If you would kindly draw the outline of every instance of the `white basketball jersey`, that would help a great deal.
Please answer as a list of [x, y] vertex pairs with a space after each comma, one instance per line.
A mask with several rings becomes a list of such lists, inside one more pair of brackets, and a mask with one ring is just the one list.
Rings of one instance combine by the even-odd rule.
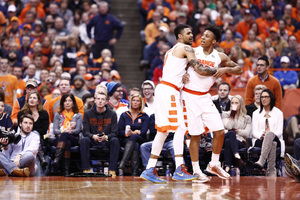
[[186, 58], [179, 58], [173, 55], [173, 51], [177, 46], [182, 45], [184, 45], [182, 43], [178, 43], [172, 47], [165, 55], [163, 71], [162, 76], [162, 81], [166, 81], [175, 85], [179, 88], [181, 88], [183, 85], [182, 78], [183, 76], [186, 72], [185, 67], [186, 69], [187, 63], [188, 63]]
[[[200, 75], [196, 72], [195, 72], [194, 68], [190, 67], [189, 67], [187, 71], [188, 72], [190, 76], [190, 80], [189, 82], [185, 84], [185, 87], [191, 90], [202, 92], [208, 92], [213, 84], [214, 84], [215, 80], [216, 79], [211, 76], [204, 76]], [[217, 50], [214, 49], [212, 53], [208, 55], [205, 55], [201, 46], [200, 46], [196, 48], [195, 49], [195, 53], [196, 57], [203, 65], [204, 66], [210, 68], [218, 68], [219, 64], [221, 63], [221, 59]]]

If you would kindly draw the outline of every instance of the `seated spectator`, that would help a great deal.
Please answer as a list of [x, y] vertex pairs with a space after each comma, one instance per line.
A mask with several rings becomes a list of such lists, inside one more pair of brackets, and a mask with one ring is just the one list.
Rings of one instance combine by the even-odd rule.
[[[296, 115], [294, 115], [287, 119], [287, 120], [285, 124], [285, 132], [289, 135], [287, 136], [292, 136], [292, 138], [300, 138], [300, 105], [298, 109], [298, 114]], [[300, 159], [300, 155], [299, 153], [298, 159]], [[295, 150], [294, 153], [295, 154], [296, 154]]]
[[69, 34], [71, 35], [68, 35], [67, 45], [65, 49], [64, 50], [64, 66], [70, 68], [74, 68], [76, 63], [77, 53], [77, 52], [79, 49], [79, 40], [77, 36], [75, 35]]
[[22, 68], [21, 66], [15, 66], [12, 71], [12, 75], [16, 76], [18, 80], [17, 98], [21, 97], [22, 96], [23, 96], [25, 89], [26, 86], [24, 85], [26, 85], [24, 80], [22, 78], [23, 75]]
[[236, 95], [231, 98], [231, 104], [230, 111], [226, 111], [222, 113], [222, 120], [224, 125], [225, 131], [224, 145], [225, 171], [228, 172], [231, 168], [233, 156], [235, 159], [235, 164], [240, 168], [246, 164], [241, 158], [238, 152], [238, 150], [242, 148], [246, 148], [246, 138], [250, 135], [251, 129], [251, 117], [246, 114], [246, 110], [243, 99], [240, 95]]
[[5, 107], [5, 103], [3, 99], [0, 99], [0, 131], [8, 131], [12, 128], [13, 124], [11, 119], [9, 115], [8, 114], [4, 112]]
[[85, 94], [90, 93], [84, 88], [85, 82], [84, 78], [80, 75], [76, 75], [73, 80], [73, 83], [74, 87], [71, 91], [72, 94], [77, 97], [81, 99], [82, 99], [82, 98]]
[[59, 169], [62, 158], [64, 158], [64, 175], [69, 177], [70, 173], [70, 159], [71, 153], [70, 151], [72, 146], [78, 146], [79, 136], [80, 131], [81, 133], [82, 121], [82, 116], [79, 111], [75, 98], [73, 94], [64, 94], [61, 98], [59, 112], [55, 114], [53, 121], [53, 131], [56, 137], [55, 144], [56, 142], [56, 147], [55, 158], [53, 162], [53, 167], [56, 172]]
[[[12, 107], [8, 104], [5, 103], [4, 106], [3, 114], [4, 113], [5, 113], [10, 117], [11, 117], [12, 109]], [[5, 93], [2, 87], [0, 87], [0, 101], [4, 101], [5, 102]]]
[[[150, 117], [149, 121], [149, 125], [150, 133], [148, 142], [146, 142], [140, 145], [140, 149], [142, 160], [143, 167], [146, 168], [149, 159], [151, 154], [152, 144], [157, 131], [155, 128], [155, 116], [153, 113]], [[174, 162], [175, 160], [175, 158], [173, 146], [173, 139], [174, 133], [170, 132], [167, 137], [164, 143], [163, 148], [167, 149], [170, 154], [171, 152]]]
[[254, 76], [252, 72], [248, 69], [245, 67], [245, 63], [243, 59], [239, 59], [237, 62], [238, 65], [243, 69], [243, 73], [240, 75], [233, 75], [231, 78], [231, 84], [233, 89], [245, 89], [248, 82], [250, 78], [252, 78]]
[[230, 105], [231, 105], [230, 101], [229, 96], [231, 90], [231, 86], [226, 82], [223, 82], [218, 85], [218, 98], [219, 99], [213, 100], [213, 102], [221, 115], [223, 111], [229, 111], [230, 109]]
[[88, 73], [89, 74], [85, 74], [83, 77], [85, 81], [85, 89], [91, 93], [94, 94], [95, 92], [94, 76], [93, 75]]
[[288, 43], [279, 36], [278, 29], [275, 27], [271, 27], [269, 31], [270, 33], [270, 37], [272, 41], [273, 45], [276, 49], [279, 55], [281, 55], [281, 51], [285, 48], [288, 47]]
[[49, 116], [47, 112], [43, 107], [42, 100], [41, 96], [35, 91], [36, 92], [32, 92], [27, 95], [26, 103], [20, 111], [17, 116], [18, 118], [18, 122], [20, 122], [20, 119], [23, 114], [30, 114], [32, 115], [34, 119], [33, 126], [32, 130], [38, 132], [40, 137], [40, 144], [37, 156], [43, 169], [45, 169], [48, 163], [46, 161], [44, 157], [44, 153], [43, 149], [44, 143], [44, 135], [46, 134], [49, 127]]
[[280, 82], [282, 88], [283, 86], [283, 89], [296, 88], [297, 88], [298, 75], [296, 71], [290, 70], [289, 71], [290, 59], [286, 56], [282, 56], [280, 60], [281, 61], [282, 71], [277, 71], [274, 73], [274, 77], [276, 77]]
[[225, 40], [220, 43], [220, 47], [222, 47], [227, 55], [230, 53], [231, 49], [235, 44], [233, 38], [233, 32], [232, 34], [231, 30], [227, 29], [225, 32]]
[[122, 99], [124, 99], [128, 100], [128, 91], [125, 85], [123, 83], [122, 85], [121, 77], [118, 71], [116, 70], [111, 70], [110, 73], [110, 80], [114, 82], [116, 82], [120, 84], [121, 84], [123, 90], [123, 94]]
[[251, 29], [249, 30], [247, 35], [248, 35], [247, 39], [242, 43], [241, 47], [250, 51], [250, 54], [255, 48], [259, 48], [262, 51], [263, 48], [261, 42], [257, 41], [256, 38], [255, 32]]
[[119, 176], [123, 176], [126, 162], [127, 162], [131, 156], [132, 171], [132, 175], [135, 176], [140, 175], [138, 174], [139, 160], [139, 145], [146, 141], [146, 134], [148, 130], [149, 126], [149, 118], [147, 114], [143, 112], [144, 106], [144, 102], [142, 97], [139, 93], [131, 97], [130, 101], [129, 110], [123, 113], [120, 117], [118, 125], [119, 136], [122, 144], [125, 146], [123, 156], [118, 168], [119, 168]]
[[281, 68], [280, 61], [281, 57], [279, 56], [277, 51], [275, 47], [271, 46], [268, 50], [269, 56], [270, 68]]
[[117, 116], [115, 112], [110, 109], [108, 105], [106, 105], [107, 99], [107, 95], [104, 93], [95, 93], [95, 105], [85, 113], [83, 123], [83, 134], [84, 138], [80, 140], [81, 162], [81, 166], [84, 172], [90, 172], [90, 147], [96, 146], [99, 147], [109, 147], [109, 175], [116, 176], [117, 163], [119, 158], [120, 144], [118, 137], [117, 138], [118, 132]]
[[260, 110], [256, 110], [253, 114], [252, 121], [253, 141], [254, 147], [261, 147], [261, 154], [258, 161], [254, 163], [256, 167], [263, 168], [267, 159], [268, 161], [267, 169], [266, 176], [276, 177], [277, 173], [275, 165], [276, 163], [276, 151], [277, 147], [281, 148], [281, 155], [283, 158], [284, 150], [284, 144], [282, 132], [283, 132], [283, 114], [275, 105], [275, 98], [273, 94], [268, 88], [262, 91], [260, 99]]
[[255, 98], [254, 102], [246, 106], [247, 114], [248, 115], [252, 118], [253, 112], [258, 109], [260, 109], [260, 97], [263, 90], [267, 89], [268, 88], [264, 85], [256, 85], [254, 89], [254, 98]]
[[145, 112], [147, 113], [149, 117], [153, 114], [154, 114], [154, 98], [155, 100], [154, 94], [155, 90], [155, 86], [153, 82], [149, 80], [145, 80], [147, 81], [144, 81], [141, 87], [143, 93], [145, 106], [144, 111]]
[[94, 106], [94, 102], [95, 100], [94, 95], [90, 94], [92, 93], [88, 93], [84, 95], [83, 94], [82, 98], [84, 105], [84, 110], [85, 112]]
[[124, 99], [122, 99], [123, 94], [123, 90], [121, 84], [120, 84], [116, 82], [109, 82], [111, 83], [107, 83], [106, 85], [108, 92], [109, 99], [108, 102], [111, 108], [116, 111], [120, 108], [123, 107], [128, 107], [129, 103], [128, 100]]
[[239, 61], [237, 60], [243, 59], [243, 61], [246, 57], [246, 54], [245, 54], [240, 46], [235, 45], [235, 46], [232, 47], [230, 51], [229, 58], [233, 61], [237, 63]]
[[51, 93], [49, 86], [45, 84], [46, 85], [42, 85], [40, 88], [40, 90], [38, 90], [40, 95], [42, 96], [40, 97], [44, 97], [43, 98]]
[[1, 138], [0, 141], [1, 144], [4, 145], [3, 150], [0, 154], [0, 168], [0, 174], [4, 175], [3, 174], [3, 170], [6, 175], [20, 176], [23, 177], [33, 176], [35, 174], [37, 167], [35, 163], [36, 157], [38, 151], [40, 140], [39, 135], [35, 133], [32, 129], [34, 121], [33, 117], [29, 114], [24, 114], [20, 119], [20, 130], [21, 140], [16, 144], [10, 143], [12, 144], [7, 145], [9, 141], [7, 138]]

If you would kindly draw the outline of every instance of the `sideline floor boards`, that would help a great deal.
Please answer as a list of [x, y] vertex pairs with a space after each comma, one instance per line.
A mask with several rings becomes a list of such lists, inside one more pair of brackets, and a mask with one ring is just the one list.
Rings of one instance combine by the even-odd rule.
[[269, 200], [282, 199], [287, 200], [296, 199], [300, 200], [300, 184], [287, 177], [280, 177], [274, 178], [249, 176], [245, 177], [233, 177], [229, 180], [222, 180], [214, 176], [209, 184], [197, 184], [189, 182], [181, 182], [169, 180], [166, 184], [153, 184], [138, 177], [130, 177], [132, 176], [111, 178], [99, 177], [94, 178], [88, 177], [81, 178], [73, 177], [50, 176], [48, 177], [33, 177], [29, 178], [7, 177], [0, 177], [0, 199], [6, 199], [21, 200], [32, 199], [36, 200], [49, 199], [57, 200], [58, 199], [70, 199], [74, 200], [81, 199], [114, 199], [121, 200], [126, 199], [130, 200], [141, 199], [152, 199], [163, 200], [176, 199], [180, 200], [191, 199], [195, 200], [202, 199], [242, 199], [259, 200], [264, 199]]

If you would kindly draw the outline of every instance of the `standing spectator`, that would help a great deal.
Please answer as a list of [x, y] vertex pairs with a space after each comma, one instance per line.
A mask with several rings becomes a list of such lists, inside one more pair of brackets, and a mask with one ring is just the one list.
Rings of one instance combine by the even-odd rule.
[[256, 75], [250, 79], [247, 85], [246, 90], [246, 99], [245, 104], [248, 105], [254, 102], [254, 90], [255, 86], [260, 84], [264, 85], [274, 94], [275, 98], [275, 106], [279, 109], [281, 109], [282, 95], [282, 91], [280, 83], [276, 78], [268, 73], [269, 65], [269, 61], [267, 57], [263, 56], [258, 59], [257, 64], [257, 75]]
[[[131, 156], [132, 170], [132, 175], [135, 176], [140, 175], [138, 174], [139, 158], [139, 145], [146, 141], [146, 134], [148, 130], [149, 126], [149, 118], [147, 114], [143, 112], [144, 106], [144, 102], [142, 96], [139, 94], [134, 94], [130, 99], [130, 103], [129, 110], [123, 113], [120, 117], [118, 125], [119, 135], [122, 142], [125, 145], [122, 159], [119, 165], [119, 176], [123, 176], [126, 162], [127, 162]], [[127, 126], [131, 126], [128, 130]]]
[[90, 93], [84, 89], [85, 80], [84, 79], [81, 75], [76, 75], [73, 80], [74, 87], [75, 88], [71, 90], [71, 93], [75, 96], [81, 99], [84, 95]]
[[[0, 167], [4, 169], [5, 174], [9, 175], [20, 176], [24, 177], [33, 176], [37, 168], [35, 164], [36, 157], [38, 150], [40, 142], [39, 135], [32, 130], [34, 121], [33, 117], [29, 114], [24, 114], [20, 119], [20, 126], [21, 132], [20, 130], [21, 140], [16, 144], [10, 144], [4, 148], [3, 152], [0, 152]], [[2, 138], [0, 141], [3, 145], [7, 145], [8, 141]]]
[[229, 95], [231, 90], [231, 86], [226, 82], [223, 82], [219, 84], [218, 89], [218, 99], [214, 100], [213, 101], [213, 102], [218, 110], [221, 115], [223, 111], [229, 111], [230, 109], [230, 102]]
[[289, 71], [290, 59], [286, 56], [282, 56], [280, 60], [282, 68], [283, 68], [282, 71], [276, 71], [273, 75], [279, 80], [281, 85], [284, 88], [282, 89], [297, 88], [297, 86], [296, 86], [298, 79], [298, 75], [296, 71], [290, 70]]
[[73, 94], [64, 94], [61, 98], [59, 109], [59, 112], [55, 114], [53, 121], [53, 131], [57, 138], [56, 143], [57, 141], [56, 147], [55, 158], [53, 162], [53, 167], [56, 171], [59, 168], [61, 159], [64, 157], [64, 164], [65, 176], [69, 176], [70, 172], [70, 157], [71, 153], [70, 151], [72, 146], [77, 146], [79, 139], [79, 133], [81, 132], [82, 122], [82, 116], [79, 111], [75, 98]]
[[260, 99], [260, 110], [256, 110], [253, 114], [252, 122], [253, 140], [254, 147], [261, 147], [261, 154], [258, 161], [253, 165], [263, 168], [267, 159], [268, 163], [266, 174], [266, 176], [276, 177], [277, 175], [275, 164], [276, 160], [276, 151], [277, 147], [281, 147], [281, 157], [283, 157], [284, 152], [285, 148], [284, 147], [284, 143], [282, 134], [283, 130], [283, 114], [275, 105], [275, 97], [269, 89], [266, 89], [262, 91]]
[[235, 164], [240, 168], [246, 164], [241, 158], [237, 150], [241, 148], [246, 148], [246, 138], [250, 135], [251, 129], [251, 117], [246, 114], [246, 110], [243, 99], [240, 95], [232, 96], [230, 110], [222, 113], [222, 120], [224, 125], [225, 131], [224, 146], [225, 168], [225, 172], [229, 172], [232, 162], [233, 156], [235, 159]]
[[253, 112], [258, 109], [260, 109], [260, 97], [263, 90], [267, 89], [268, 88], [264, 85], [256, 85], [254, 89], [254, 93], [255, 97], [254, 95], [255, 100], [254, 103], [252, 103], [246, 106], [247, 111], [247, 115], [249, 115], [252, 119]]
[[10, 104], [8, 105], [13, 106], [13, 103], [16, 99], [17, 95], [18, 83], [18, 79], [14, 76], [8, 73], [8, 67], [9, 67], [7, 58], [1, 58], [0, 56], [0, 88], [1, 86], [5, 93], [5, 103]]
[[82, 23], [79, 26], [79, 36], [81, 41], [87, 45], [90, 45], [91, 43], [91, 41], [89, 37], [88, 38], [87, 29], [87, 24], [88, 24], [90, 20], [89, 18], [89, 14], [86, 12], [84, 12], [81, 17], [81, 19]]
[[115, 112], [109, 109], [108, 105], [106, 104], [107, 100], [107, 95], [104, 93], [95, 93], [95, 105], [85, 113], [83, 123], [83, 134], [84, 138], [80, 140], [81, 161], [81, 165], [84, 172], [89, 172], [90, 168], [90, 146], [108, 147], [110, 156], [109, 168], [109, 175], [116, 176], [117, 163], [119, 158], [120, 144], [118, 137], [118, 128], [117, 117]]
[[[106, 48], [110, 49], [113, 54], [113, 48], [114, 50], [113, 45], [116, 44], [117, 40], [119, 40], [122, 34], [123, 30], [123, 26], [121, 22], [114, 16], [108, 13], [109, 9], [108, 7], [108, 3], [104, 1], [102, 1], [98, 4], [100, 5], [99, 10], [100, 13], [92, 18], [90, 22], [88, 23], [87, 28], [87, 33], [89, 37], [91, 40], [93, 47], [92, 45], [93, 58], [96, 59], [100, 57], [100, 52], [105, 48]], [[92, 27], [95, 27], [94, 32], [94, 38], [92, 37], [91, 32]], [[115, 36], [114, 34], [114, 30], [117, 30], [117, 34]]]

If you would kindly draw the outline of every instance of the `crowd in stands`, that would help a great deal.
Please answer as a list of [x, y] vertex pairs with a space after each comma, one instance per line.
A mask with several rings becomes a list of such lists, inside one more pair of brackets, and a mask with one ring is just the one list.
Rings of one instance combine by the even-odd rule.
[[[296, 1], [287, 2], [279, 0], [243, 1], [181, 0], [142, 0], [138, 2], [144, 43], [142, 67], [147, 67], [146, 78], [142, 85], [128, 89], [122, 84], [117, 62], [114, 58], [114, 45], [122, 35], [123, 25], [117, 18], [109, 13], [109, 1], [85, 0], [43, 2], [39, 0], [9, 2], [0, 5], [1, 38], [0, 61], [0, 127], [1, 131], [14, 130], [23, 135], [19, 143], [7, 145], [7, 141], [1, 137], [2, 151], [0, 165], [0, 175], [9, 175], [26, 176], [33, 175], [38, 170], [35, 161], [36, 157], [40, 165], [40, 170], [46, 170], [50, 173], [60, 173], [69, 176], [71, 172], [70, 165], [72, 159], [71, 148], [79, 145], [81, 162], [80, 171], [91, 172], [90, 147], [109, 149], [109, 174], [113, 176], [128, 174], [125, 169], [131, 158], [131, 175], [139, 175], [141, 168], [146, 167], [156, 132], [153, 106], [155, 88], [162, 76], [164, 55], [177, 42], [173, 31], [177, 25], [182, 23], [190, 25], [193, 29], [194, 39], [193, 47], [201, 45], [201, 37], [207, 23], [214, 23], [223, 30], [222, 39], [215, 48], [229, 55], [232, 60], [244, 68], [241, 76], [231, 76], [225, 75], [217, 80], [218, 95], [212, 97], [214, 103], [222, 117], [226, 132], [224, 144], [224, 168], [228, 173], [234, 165], [241, 168], [247, 164], [237, 150], [246, 147], [247, 138], [253, 139], [252, 146], [261, 148], [262, 152], [256, 166], [262, 168], [268, 159], [267, 176], [276, 176], [274, 152], [279, 148], [283, 157], [284, 150], [283, 129], [295, 138], [300, 137], [299, 125], [300, 121], [298, 114], [289, 118], [284, 127], [281, 106], [284, 89], [299, 87], [298, 69], [300, 62], [300, 20], [298, 13], [300, 2]], [[164, 146], [174, 158], [173, 143], [173, 133], [169, 134]], [[230, 96], [230, 90], [245, 89], [245, 99], [238, 95]], [[34, 139], [32, 146], [27, 142], [26, 137]], [[24, 158], [25, 153], [30, 152], [29, 158]], [[53, 160], [46, 160], [46, 155], [51, 156]]]

